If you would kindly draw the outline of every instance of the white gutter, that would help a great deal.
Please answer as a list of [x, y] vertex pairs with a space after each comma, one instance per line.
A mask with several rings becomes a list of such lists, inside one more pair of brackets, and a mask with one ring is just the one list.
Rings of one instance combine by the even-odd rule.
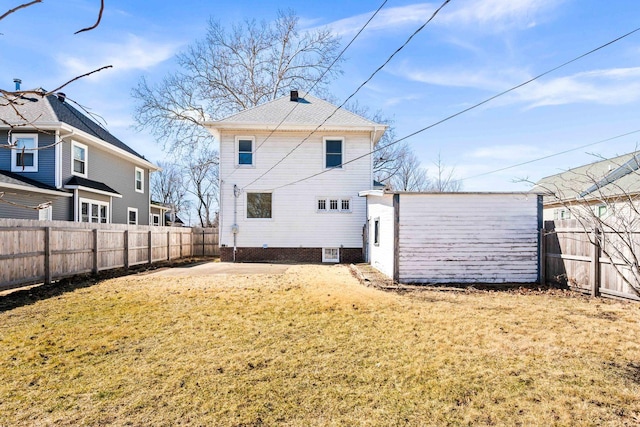
[[80, 190], [93, 193], [107, 196], [111, 197], [122, 198], [123, 196], [119, 194], [95, 189], [92, 188], [79, 185], [65, 185], [64, 188], [67, 189]]
[[61, 191], [44, 189], [36, 187], [25, 186], [17, 184], [5, 183], [0, 183], [0, 188], [6, 188], [16, 190], [31, 192], [52, 195], [60, 196], [65, 197], [71, 197], [74, 196], [70, 193], [63, 192]]

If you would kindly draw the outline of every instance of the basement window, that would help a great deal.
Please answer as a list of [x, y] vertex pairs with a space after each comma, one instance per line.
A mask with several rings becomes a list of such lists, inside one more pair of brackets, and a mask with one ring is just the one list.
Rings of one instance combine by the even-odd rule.
[[323, 248], [323, 252], [322, 261], [324, 263], [339, 263], [339, 248]]

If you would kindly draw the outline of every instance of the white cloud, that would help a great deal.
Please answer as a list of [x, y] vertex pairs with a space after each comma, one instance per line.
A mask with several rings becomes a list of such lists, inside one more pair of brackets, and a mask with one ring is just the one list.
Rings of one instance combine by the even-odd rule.
[[[459, 25], [481, 25], [493, 31], [499, 28], [518, 26], [528, 28], [536, 25], [541, 13], [559, 5], [560, 1], [542, 0], [467, 0], [460, 3], [453, 2], [442, 9], [431, 24], [454, 26], [460, 29]], [[416, 3], [405, 6], [389, 8], [383, 8], [368, 26], [366, 31], [385, 30], [421, 25], [426, 21], [441, 3]], [[340, 36], [354, 35], [372, 15], [373, 11], [332, 22], [325, 26], [331, 28], [333, 32]]]
[[525, 161], [545, 155], [549, 153], [541, 151], [538, 146], [519, 144], [512, 145], [498, 145], [479, 148], [470, 152], [465, 154], [465, 157], [484, 160], [485, 159], [501, 161], [516, 162]]
[[578, 103], [593, 103], [609, 105], [618, 105], [630, 103], [640, 100], [640, 67], [624, 68], [597, 70], [579, 73], [572, 75], [544, 81], [537, 81], [520, 89], [514, 96], [515, 100], [527, 103], [530, 108], [551, 105], [558, 105]]
[[[72, 75], [80, 75], [105, 65], [113, 65], [113, 69], [109, 73], [133, 70], [146, 70], [174, 56], [181, 43], [161, 43], [144, 39], [130, 34], [121, 42], [111, 42], [98, 45], [92, 44], [90, 52], [84, 52], [80, 55], [61, 55], [57, 58], [60, 64]], [[99, 73], [90, 77], [97, 78], [108, 73]]]

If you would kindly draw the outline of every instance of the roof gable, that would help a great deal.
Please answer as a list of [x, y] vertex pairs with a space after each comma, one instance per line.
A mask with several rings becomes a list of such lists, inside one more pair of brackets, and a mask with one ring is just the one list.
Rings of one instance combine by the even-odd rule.
[[224, 125], [243, 125], [256, 124], [277, 126], [284, 130], [292, 126], [316, 126], [320, 125], [334, 127], [371, 127], [386, 128], [386, 125], [376, 123], [351, 112], [308, 94], [299, 97], [297, 101], [291, 101], [289, 96], [285, 96], [255, 107], [250, 108], [220, 120], [209, 122], [208, 125], [214, 128]]

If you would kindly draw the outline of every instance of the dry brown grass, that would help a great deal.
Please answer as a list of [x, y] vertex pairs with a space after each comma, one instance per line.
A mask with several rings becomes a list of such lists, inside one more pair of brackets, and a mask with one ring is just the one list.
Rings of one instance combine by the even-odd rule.
[[363, 287], [341, 266], [294, 266], [284, 275], [224, 276], [160, 279], [147, 276], [117, 278], [0, 313], [0, 425], [201, 425], [234, 426], [283, 425], [293, 426], [362, 425], [640, 425], [640, 304], [551, 295], [522, 295], [506, 293], [424, 292], [399, 295]]

